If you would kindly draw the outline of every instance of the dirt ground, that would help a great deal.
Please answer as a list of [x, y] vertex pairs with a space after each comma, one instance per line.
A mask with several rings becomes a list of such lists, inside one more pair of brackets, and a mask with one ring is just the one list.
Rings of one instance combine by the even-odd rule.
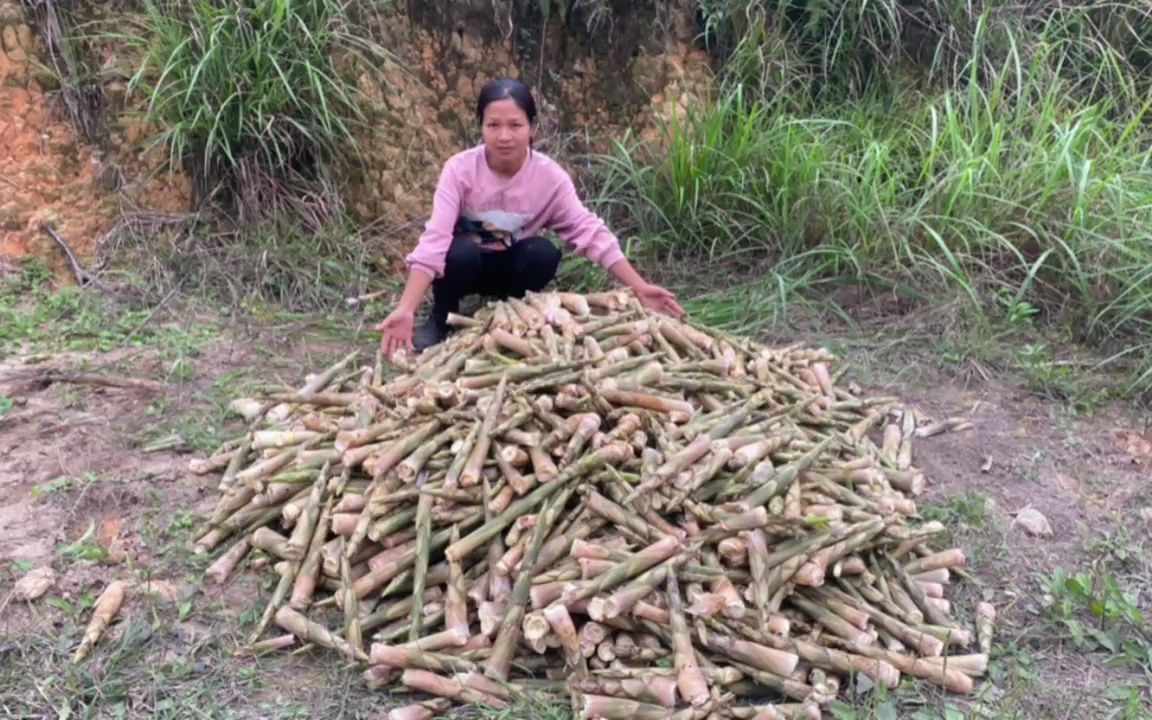
[[[100, 353], [20, 354], [0, 361], [0, 511], [0, 713], [7, 717], [234, 717], [239, 718], [380, 717], [390, 698], [366, 691], [359, 675], [328, 653], [242, 658], [234, 653], [270, 593], [269, 571], [241, 570], [221, 588], [200, 580], [210, 559], [190, 552], [197, 517], [215, 502], [215, 479], [189, 473], [188, 460], [241, 430], [238, 419], [228, 419], [223, 406], [257, 382], [294, 384], [352, 346], [372, 352], [371, 332], [333, 338], [302, 323], [259, 329], [225, 329], [194, 356], [191, 377], [173, 380], [163, 352], [147, 346]], [[970, 417], [973, 429], [919, 441], [914, 460], [932, 482], [919, 507], [926, 516], [945, 522], [955, 543], [967, 550], [972, 579], [948, 590], [960, 617], [969, 617], [978, 598], [992, 601], [1002, 612], [993, 666], [975, 698], [948, 697], [911, 681], [895, 695], [904, 718], [1150, 718], [1148, 649], [1133, 626], [1116, 621], [1108, 626], [1090, 614], [1092, 603], [1114, 580], [1134, 610], [1148, 612], [1149, 562], [1144, 550], [1152, 524], [1152, 437], [1146, 420], [1117, 405], [1078, 417], [1007, 378], [965, 384], [931, 368], [932, 358], [907, 359], [925, 364], [916, 380], [854, 375], [871, 392], [899, 395], [930, 417]], [[112, 579], [128, 580], [134, 589], [120, 619], [87, 662], [75, 666], [69, 660], [96, 595]], [[43, 597], [30, 603], [12, 599], [13, 582], [33, 569], [50, 565], [58, 576]], [[1028, 505], [1041, 512], [1051, 524], [1052, 537], [1032, 537], [1013, 525], [1013, 514]], [[1091, 577], [1092, 598], [1052, 589], [1051, 577], [1061, 569]], [[869, 717], [876, 700], [865, 695], [837, 707], [834, 717]], [[1077, 637], [1094, 630], [1120, 638], [1113, 649]], [[177, 433], [186, 446], [150, 452], [146, 445]], [[110, 385], [107, 376], [143, 380], [130, 386]]]

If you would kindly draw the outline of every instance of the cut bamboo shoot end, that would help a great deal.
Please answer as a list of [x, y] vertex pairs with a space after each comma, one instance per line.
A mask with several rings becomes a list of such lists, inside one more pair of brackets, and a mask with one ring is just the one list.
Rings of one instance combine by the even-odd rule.
[[980, 677], [986, 673], [989, 660], [988, 654], [980, 653], [967, 655], [949, 656], [944, 656], [924, 659], [924, 662], [929, 663], [938, 667], [954, 669], [973, 677]]

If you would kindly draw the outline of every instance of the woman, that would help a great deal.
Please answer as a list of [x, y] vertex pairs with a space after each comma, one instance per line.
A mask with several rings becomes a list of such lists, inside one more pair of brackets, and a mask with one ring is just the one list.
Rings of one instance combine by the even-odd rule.
[[[555, 231], [576, 254], [598, 263], [633, 292], [646, 308], [681, 318], [684, 312], [670, 291], [645, 281], [625, 258], [618, 241], [601, 220], [581, 204], [570, 176], [556, 162], [531, 148], [538, 118], [535, 102], [528, 87], [518, 80], [502, 79], [486, 83], [478, 98], [477, 117], [483, 128], [483, 144], [453, 156], [444, 166], [435, 192], [432, 214], [415, 249], [405, 258], [409, 271], [405, 289], [394, 311], [375, 328], [382, 332], [381, 351], [389, 359], [400, 349], [421, 350], [444, 339], [448, 332], [447, 315], [458, 311], [461, 298], [473, 294], [501, 298], [523, 296], [526, 291], [540, 291], [554, 278], [562, 252], [538, 233], [547, 228]], [[414, 314], [430, 285], [434, 293], [431, 318], [413, 336]]]

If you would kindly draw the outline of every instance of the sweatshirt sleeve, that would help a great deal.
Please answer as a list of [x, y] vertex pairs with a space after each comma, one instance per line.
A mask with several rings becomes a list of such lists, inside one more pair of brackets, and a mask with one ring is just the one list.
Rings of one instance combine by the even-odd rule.
[[410, 270], [419, 270], [434, 279], [442, 278], [446, 255], [451, 245], [457, 220], [460, 213], [462, 201], [462, 184], [461, 177], [455, 162], [449, 161], [443, 168], [434, 194], [432, 212], [415, 249], [404, 259]]
[[569, 174], [557, 165], [556, 169], [560, 176], [559, 186], [553, 201], [553, 209], [549, 225], [578, 255], [598, 264], [606, 269], [624, 257], [619, 242], [600, 217], [585, 207], [578, 196]]

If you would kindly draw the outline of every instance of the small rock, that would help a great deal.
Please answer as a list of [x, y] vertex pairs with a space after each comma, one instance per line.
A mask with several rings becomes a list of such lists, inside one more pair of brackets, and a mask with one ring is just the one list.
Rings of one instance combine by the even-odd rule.
[[51, 567], [40, 567], [29, 572], [15, 583], [13, 592], [15, 600], [26, 601], [35, 600], [42, 596], [55, 582], [57, 578], [56, 572]]
[[1139, 513], [1140, 516], [1145, 522], [1152, 523], [1152, 507], [1145, 507], [1140, 510]]
[[1031, 507], [1027, 507], [1017, 511], [1013, 525], [1022, 527], [1026, 533], [1033, 536], [1046, 537], [1052, 537], [1054, 533], [1046, 517], [1037, 510]]
[[864, 695], [872, 691], [875, 685], [871, 679], [862, 674], [857, 674], [855, 678], [855, 683], [853, 687], [854, 693], [858, 695]]

